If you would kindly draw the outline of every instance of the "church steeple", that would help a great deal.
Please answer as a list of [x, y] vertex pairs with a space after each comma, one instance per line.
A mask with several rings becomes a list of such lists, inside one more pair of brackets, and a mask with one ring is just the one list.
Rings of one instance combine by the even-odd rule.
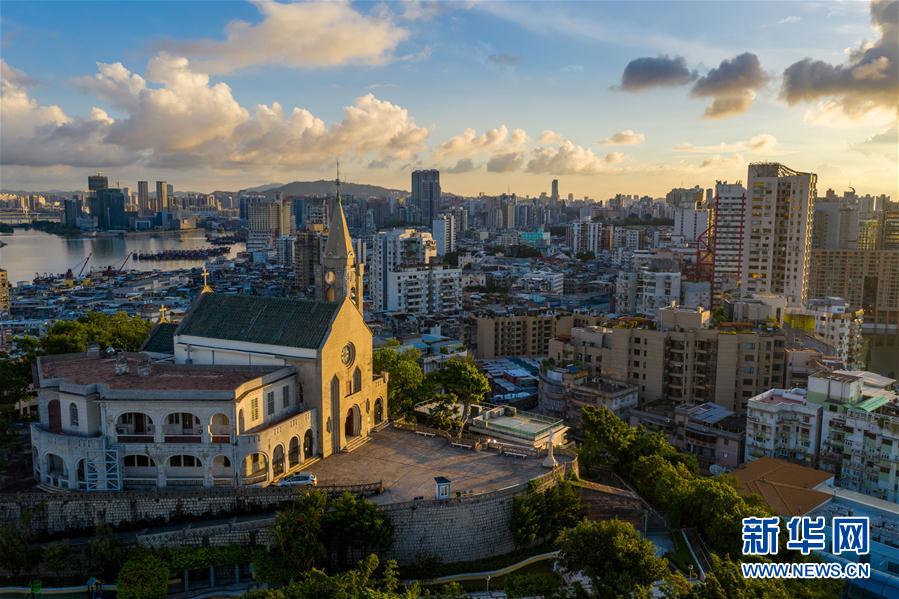
[[363, 312], [362, 293], [364, 264], [357, 262], [342, 203], [340, 192], [339, 163], [335, 182], [336, 190], [336, 199], [329, 226], [328, 236], [321, 258], [321, 268], [323, 279], [317, 286], [317, 295], [319, 300], [330, 301], [341, 301], [347, 297]]
[[335, 206], [329, 226], [329, 232], [324, 252], [326, 258], [331, 258], [354, 259], [354, 255], [351, 237], [350, 237], [340, 194], [339, 162], [338, 160], [337, 171], [337, 177], [335, 182], [336, 188], [336, 199]]

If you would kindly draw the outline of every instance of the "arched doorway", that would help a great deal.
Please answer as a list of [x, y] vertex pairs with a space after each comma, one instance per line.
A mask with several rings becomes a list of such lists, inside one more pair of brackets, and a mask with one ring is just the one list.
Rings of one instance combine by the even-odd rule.
[[354, 405], [348, 410], [345, 422], [345, 436], [347, 439], [361, 435], [361, 412], [358, 406]]
[[269, 479], [268, 458], [264, 453], [258, 452], [246, 456], [243, 460], [241, 466], [241, 481], [243, 485], [252, 485], [264, 483]]
[[145, 414], [137, 412], [128, 412], [120, 415], [117, 420], [116, 425], [117, 440], [121, 443], [149, 443], [154, 441], [155, 429], [153, 421], [151, 417]]
[[63, 458], [56, 454], [48, 453], [45, 457], [44, 482], [54, 487], [64, 488], [68, 488], [68, 470]]
[[300, 445], [299, 437], [295, 436], [291, 438], [289, 443], [288, 458], [288, 469], [293, 468], [301, 462]]
[[229, 487], [233, 486], [233, 471], [231, 461], [227, 456], [219, 455], [213, 458], [211, 471], [214, 486], [225, 486]]
[[86, 464], [85, 459], [82, 459], [77, 462], [76, 473], [77, 484], [79, 490], [87, 490], [86, 471]]
[[272, 471], [274, 478], [283, 475], [285, 470], [285, 454], [283, 445], [279, 444], [274, 448], [272, 459]]
[[231, 428], [229, 419], [227, 415], [219, 413], [212, 416], [209, 427], [209, 432], [210, 438], [213, 443], [231, 443]]
[[60, 402], [56, 399], [50, 400], [47, 405], [48, 413], [48, 430], [53, 433], [60, 433], [62, 428], [61, 413]]
[[303, 450], [303, 459], [307, 460], [312, 457], [314, 453], [313, 441], [313, 433], [311, 429], [309, 429], [304, 433]]
[[383, 410], [383, 402], [381, 398], [377, 398], [374, 405], [374, 420], [375, 424], [379, 424], [383, 421], [384, 417]]

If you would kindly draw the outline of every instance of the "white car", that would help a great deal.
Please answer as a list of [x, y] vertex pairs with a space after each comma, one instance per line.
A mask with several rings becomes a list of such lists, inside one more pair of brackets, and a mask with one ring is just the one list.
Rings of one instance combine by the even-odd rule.
[[281, 480], [276, 484], [279, 486], [317, 486], [317, 479], [316, 475], [310, 472], [301, 472], [287, 477]]

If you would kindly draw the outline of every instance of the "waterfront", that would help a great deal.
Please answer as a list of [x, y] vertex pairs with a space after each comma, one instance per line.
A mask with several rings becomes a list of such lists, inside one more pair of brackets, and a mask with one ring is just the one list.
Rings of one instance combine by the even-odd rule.
[[[110, 265], [117, 269], [131, 252], [157, 252], [165, 250], [179, 250], [206, 247], [210, 245], [205, 239], [205, 231], [201, 229], [179, 232], [101, 237], [62, 237], [35, 230], [16, 229], [14, 234], [0, 235], [0, 242], [7, 244], [0, 249], [0, 266], [8, 271], [11, 284], [32, 280], [37, 273], [64, 274], [70, 267], [76, 274], [90, 253], [91, 258], [87, 269], [104, 269]], [[203, 264], [203, 260], [149, 261], [129, 260], [125, 269], [150, 270], [171, 270]], [[231, 258], [244, 249], [244, 243], [232, 244], [230, 252], [226, 257]]]

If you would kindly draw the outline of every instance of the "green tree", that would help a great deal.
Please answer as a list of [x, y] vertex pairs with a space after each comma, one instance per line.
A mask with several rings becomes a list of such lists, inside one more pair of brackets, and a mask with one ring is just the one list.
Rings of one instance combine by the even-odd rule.
[[636, 436], [636, 430], [623, 421], [610, 410], [603, 408], [585, 407], [582, 412], [582, 428], [585, 439], [580, 448], [580, 457], [588, 467], [603, 464], [610, 464], [614, 466], [626, 457], [626, 453]]
[[326, 597], [337, 599], [417, 599], [421, 594], [418, 586], [414, 585], [406, 589], [405, 593], [401, 593], [389, 587], [395, 587], [395, 566], [389, 563], [385, 567], [385, 579], [379, 580], [374, 577], [379, 561], [376, 556], [371, 555], [360, 561], [355, 569], [333, 575], [329, 575], [322, 571], [314, 568], [300, 574], [298, 580], [283, 588], [252, 591], [244, 595], [248, 599], [318, 599]]
[[8, 524], [0, 528], [0, 564], [15, 577], [36, 567], [41, 560], [41, 549], [32, 544], [33, 538], [32, 526], [33, 514], [27, 510], [20, 515], [18, 522]]
[[17, 402], [26, 398], [31, 379], [30, 364], [26, 359], [9, 357], [4, 354], [0, 354], [0, 405], [12, 406]]
[[540, 597], [550, 598], [560, 592], [561, 585], [558, 579], [551, 574], [539, 572], [531, 572], [533, 573], [522, 574], [509, 576], [503, 585], [503, 589], [509, 599]]
[[122, 565], [123, 556], [118, 539], [110, 526], [105, 523], [101, 523], [96, 526], [94, 536], [88, 545], [87, 556], [91, 574], [105, 581], [112, 581]]
[[569, 571], [581, 571], [592, 580], [595, 595], [601, 597], [631, 597], [635, 595], [646, 595], [655, 582], [667, 576], [668, 570], [666, 560], [656, 557], [653, 542], [642, 539], [632, 524], [617, 519], [606, 521], [583, 521], [573, 528], [564, 530], [559, 537], [561, 562]]
[[127, 351], [137, 351], [150, 331], [152, 324], [138, 316], [130, 316], [123, 312], [110, 315], [98, 312], [90, 312], [74, 321], [58, 321], [53, 324], [42, 339], [39, 351], [44, 354], [76, 353], [85, 351], [90, 344], [97, 343], [102, 350], [110, 347]]
[[323, 491], [307, 490], [285, 509], [279, 512], [271, 530], [271, 541], [266, 551], [260, 556], [262, 577], [267, 582], [284, 584], [296, 578], [298, 573], [306, 571], [321, 560], [327, 554], [323, 542], [322, 521], [326, 511], [327, 497]]
[[441, 386], [445, 393], [454, 395], [462, 402], [463, 406], [461, 422], [458, 433], [460, 437], [467, 422], [471, 404], [482, 401], [491, 388], [488, 379], [478, 368], [472, 359], [451, 358], [445, 362], [443, 368], [436, 373], [436, 381]]
[[439, 429], [449, 431], [456, 430], [462, 423], [457, 409], [459, 402], [457, 397], [451, 393], [442, 393], [436, 395], [433, 399], [433, 403], [427, 418], [428, 425]]
[[418, 362], [420, 353], [416, 350], [412, 349], [401, 352], [392, 347], [385, 347], [375, 350], [373, 356], [373, 370], [377, 373], [384, 371], [389, 372], [389, 404], [392, 417], [414, 418], [414, 408], [415, 404], [427, 398], [421, 396], [422, 387], [424, 382], [424, 374]]
[[117, 597], [121, 599], [165, 599], [168, 588], [169, 570], [167, 564], [160, 558], [152, 553], [145, 551], [138, 551], [131, 555], [124, 563], [119, 571], [117, 579]]
[[61, 540], [45, 546], [43, 552], [43, 562], [46, 568], [55, 573], [58, 578], [62, 571], [68, 569], [74, 569], [74, 565], [75, 558], [68, 540]]
[[344, 570], [355, 556], [364, 556], [385, 551], [392, 546], [394, 535], [393, 522], [375, 504], [363, 498], [357, 498], [347, 492], [331, 501], [322, 521], [325, 543], [329, 553], [340, 568]]
[[570, 481], [563, 480], [543, 490], [529, 489], [526, 493], [517, 495], [513, 500], [513, 509], [509, 524], [516, 546], [520, 548], [531, 546], [536, 542], [555, 537], [561, 530], [577, 525], [585, 516], [586, 508], [579, 492]]

